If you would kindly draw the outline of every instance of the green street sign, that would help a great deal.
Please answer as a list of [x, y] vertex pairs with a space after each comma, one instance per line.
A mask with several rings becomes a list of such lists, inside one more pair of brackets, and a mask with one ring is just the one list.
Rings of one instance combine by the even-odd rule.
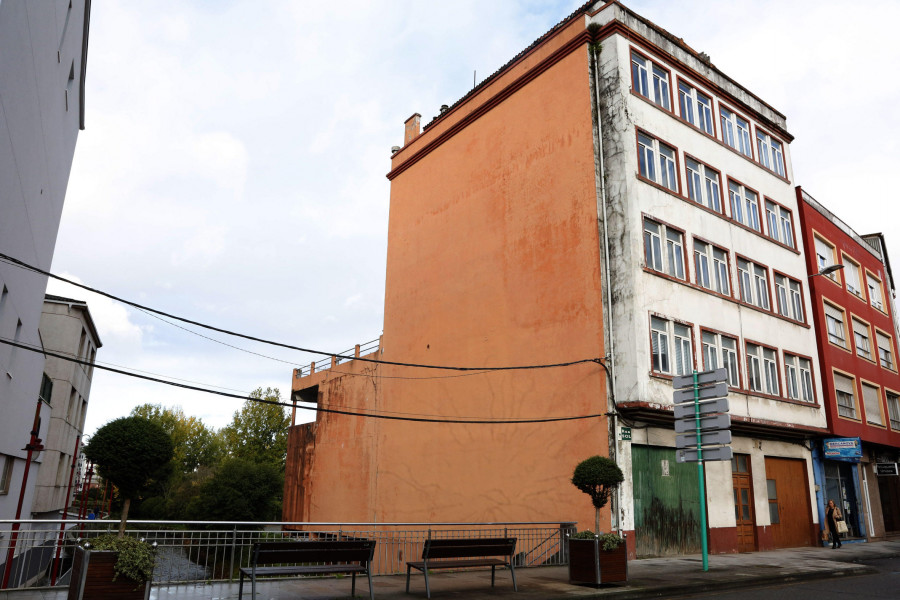
[[631, 427], [620, 427], [620, 441], [632, 441], [632, 431]]

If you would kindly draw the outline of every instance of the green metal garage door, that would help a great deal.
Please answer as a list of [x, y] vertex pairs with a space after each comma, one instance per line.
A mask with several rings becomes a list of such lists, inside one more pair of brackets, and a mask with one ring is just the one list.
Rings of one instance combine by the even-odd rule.
[[634, 445], [632, 449], [632, 457], [636, 550], [639, 557], [688, 554], [701, 552], [698, 479], [696, 463], [676, 463], [675, 450], [670, 448]]

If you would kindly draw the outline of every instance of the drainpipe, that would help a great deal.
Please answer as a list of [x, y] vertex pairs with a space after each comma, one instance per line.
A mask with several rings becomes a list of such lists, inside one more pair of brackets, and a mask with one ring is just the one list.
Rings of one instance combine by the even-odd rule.
[[[600, 105], [599, 58], [596, 48], [592, 47], [591, 52], [593, 57], [594, 67], [593, 77], [597, 121], [598, 152], [600, 167], [600, 175], [599, 179], [601, 207], [603, 224], [603, 254], [607, 310], [603, 310], [606, 318], [605, 328], [608, 333], [607, 355], [610, 367], [606, 369], [608, 377], [608, 410], [611, 403], [612, 422], [610, 435], [611, 441], [609, 445], [610, 458], [618, 464], [617, 440], [618, 422], [618, 414], [616, 408], [615, 391], [616, 387], [615, 370], [614, 332], [612, 314], [612, 305], [611, 282], [609, 264], [609, 245], [607, 203], [605, 183], [605, 168], [603, 150], [602, 118]], [[616, 492], [612, 498], [613, 506], [611, 512], [615, 521], [610, 524], [621, 534], [620, 518], [621, 496], [621, 486], [616, 486]]]
[[51, 576], [50, 586], [55, 586], [58, 573], [61, 549], [65, 531], [65, 523], [67, 516], [71, 496], [71, 492], [77, 460], [78, 451], [80, 446], [80, 436], [77, 436], [70, 469], [70, 473], [65, 500], [65, 507], [62, 514], [62, 519]]
[[29, 442], [26, 446], [27, 454], [22, 484], [19, 496], [15, 517], [15, 521], [12, 526], [8, 552], [0, 589], [6, 589], [8, 585], [13, 560], [20, 526], [20, 521], [31, 463], [35, 452], [41, 452], [44, 448], [38, 435], [38, 430], [40, 423], [40, 414], [43, 400], [39, 396], [31, 435]]

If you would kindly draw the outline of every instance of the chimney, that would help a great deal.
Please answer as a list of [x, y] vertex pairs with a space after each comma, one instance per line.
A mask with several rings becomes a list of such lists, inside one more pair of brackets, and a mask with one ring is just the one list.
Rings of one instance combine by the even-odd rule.
[[406, 120], [405, 123], [404, 146], [408, 144], [420, 135], [420, 123], [421, 115], [418, 113], [414, 113], [411, 117]]

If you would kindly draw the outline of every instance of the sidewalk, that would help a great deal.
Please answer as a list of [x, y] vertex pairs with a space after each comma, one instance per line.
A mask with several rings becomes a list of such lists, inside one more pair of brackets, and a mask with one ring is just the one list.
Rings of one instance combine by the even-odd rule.
[[[508, 571], [498, 571], [495, 588], [490, 588], [490, 571], [438, 572], [431, 578], [432, 599], [463, 598], [470, 600], [525, 600], [607, 598], [618, 600], [664, 597], [691, 593], [769, 585], [774, 583], [859, 575], [873, 573], [874, 569], [858, 562], [900, 556], [900, 540], [846, 544], [839, 550], [812, 547], [742, 554], [718, 555], [709, 557], [709, 572], [703, 572], [701, 555], [636, 560], [629, 562], [629, 581], [622, 584], [611, 584], [598, 589], [568, 584], [566, 567], [551, 567], [520, 569], [516, 570], [519, 592], [514, 592]], [[271, 581], [258, 583], [258, 600], [285, 600], [289, 598], [344, 599], [350, 597], [350, 577], [339, 578]], [[156, 600], [237, 600], [238, 588], [236, 583], [216, 583], [209, 585], [174, 585], [154, 587], [150, 598]], [[405, 600], [426, 598], [422, 574], [413, 574], [409, 595], [405, 593], [405, 575], [382, 576], [374, 578], [375, 598], [383, 600]], [[0, 592], [0, 600], [65, 600], [66, 590], [43, 589]], [[368, 598], [368, 587], [365, 577], [357, 577], [357, 598]], [[250, 600], [250, 585], [245, 583], [244, 598]]]

